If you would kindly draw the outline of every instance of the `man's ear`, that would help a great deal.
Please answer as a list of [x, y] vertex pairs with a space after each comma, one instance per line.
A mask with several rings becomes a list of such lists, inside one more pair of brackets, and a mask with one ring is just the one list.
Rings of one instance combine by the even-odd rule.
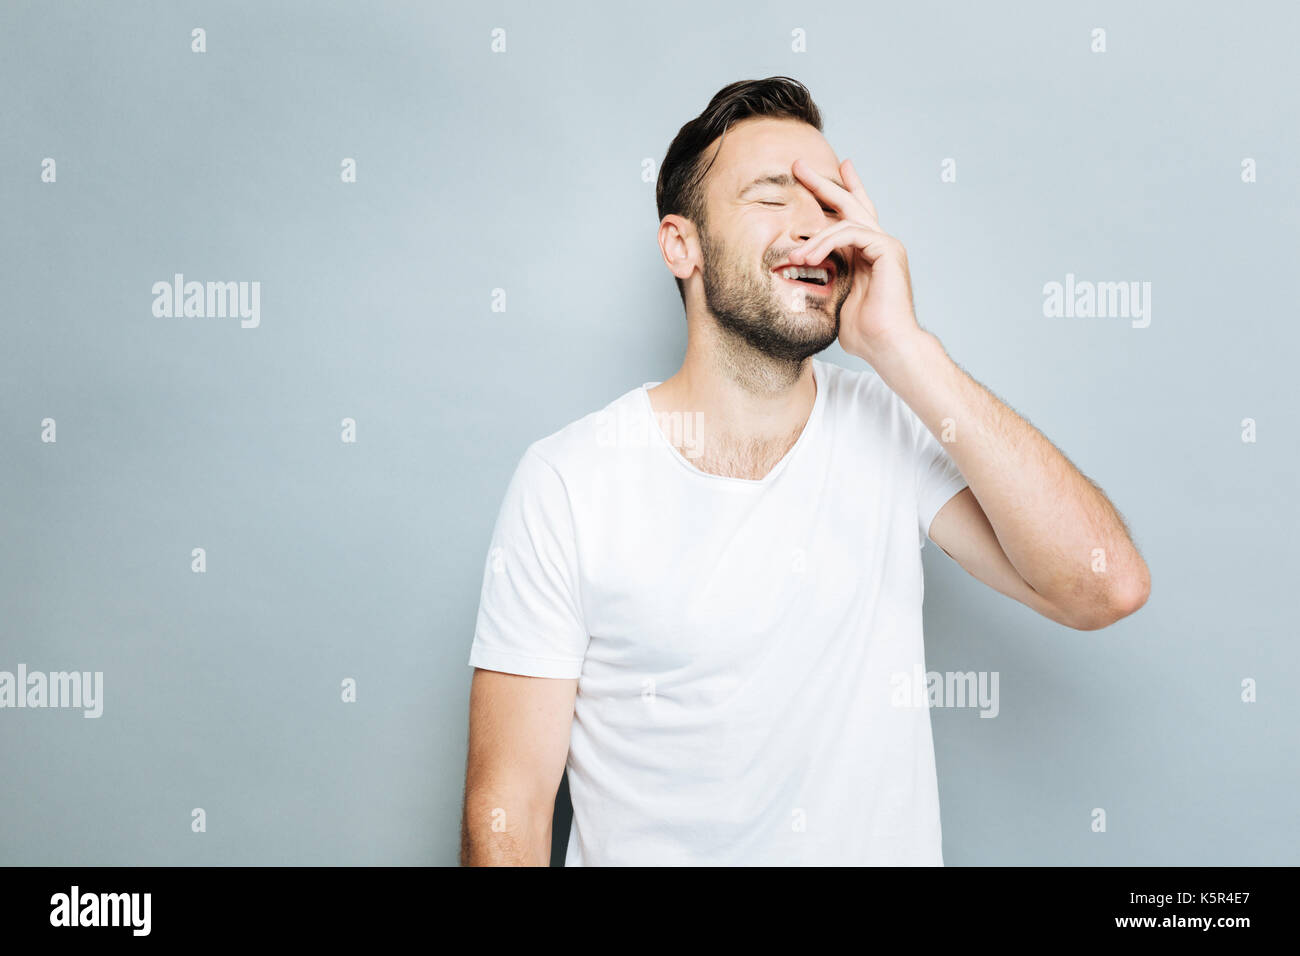
[[700, 252], [697, 232], [693, 223], [684, 217], [674, 214], [669, 214], [662, 219], [658, 232], [658, 239], [663, 257], [670, 271], [678, 279], [685, 280], [691, 275], [700, 261]]

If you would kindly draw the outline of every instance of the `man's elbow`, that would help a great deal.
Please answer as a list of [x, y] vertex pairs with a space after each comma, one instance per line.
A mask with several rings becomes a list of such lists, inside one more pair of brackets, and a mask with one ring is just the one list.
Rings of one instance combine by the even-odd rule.
[[1141, 572], [1127, 579], [1124, 584], [1113, 589], [1105, 600], [1095, 602], [1076, 611], [1069, 621], [1069, 626], [1077, 630], [1093, 631], [1103, 629], [1136, 612], [1147, 602], [1150, 592], [1150, 576], [1144, 564]]

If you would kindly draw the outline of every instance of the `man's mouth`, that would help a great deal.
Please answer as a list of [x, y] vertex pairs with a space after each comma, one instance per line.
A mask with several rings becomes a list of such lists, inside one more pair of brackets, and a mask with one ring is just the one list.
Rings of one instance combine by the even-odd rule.
[[836, 276], [835, 264], [829, 260], [821, 266], [809, 266], [786, 263], [776, 267], [771, 271], [778, 279], [801, 287], [815, 294], [828, 294]]

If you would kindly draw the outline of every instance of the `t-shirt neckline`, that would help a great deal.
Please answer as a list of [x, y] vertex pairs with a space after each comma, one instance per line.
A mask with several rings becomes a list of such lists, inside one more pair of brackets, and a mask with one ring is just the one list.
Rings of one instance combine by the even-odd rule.
[[648, 394], [649, 389], [660, 385], [660, 381], [643, 383], [639, 389], [644, 413], [648, 420], [648, 426], [656, 441], [686, 470], [700, 479], [734, 488], [763, 488], [775, 480], [806, 442], [810, 434], [819, 423], [825, 402], [826, 384], [824, 370], [820, 362], [815, 357], [811, 360], [815, 389], [814, 404], [808, 419], [795, 442], [763, 478], [755, 479], [718, 475], [706, 472], [692, 464], [666, 437], [659, 426], [653, 406]]

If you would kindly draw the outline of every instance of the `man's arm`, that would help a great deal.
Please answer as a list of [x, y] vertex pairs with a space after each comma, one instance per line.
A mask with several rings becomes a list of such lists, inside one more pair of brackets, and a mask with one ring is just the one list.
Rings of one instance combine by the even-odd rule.
[[[941, 443], [970, 486], [941, 508], [929, 528], [931, 539], [974, 576], [1060, 623], [1083, 630], [1100, 629], [1136, 611], [1145, 603], [1151, 586], [1148, 568], [1132, 542], [1124, 522], [1102, 491], [1084, 475], [1043, 435], [974, 380], [949, 357], [937, 337], [919, 328], [880, 345], [866, 357], [884, 381], [916, 414]], [[1009, 565], [1029, 590], [1025, 590], [1007, 574]]]
[[[794, 160], [791, 171], [817, 197], [837, 211], [838, 218], [789, 252], [790, 263], [817, 265], [838, 248], [851, 268], [852, 286], [840, 312], [839, 342], [847, 353], [865, 359], [943, 445], [973, 494], [956, 494], [931, 522], [930, 537], [971, 573], [1008, 594], [1021, 589], [1006, 577], [1003, 559], [1039, 598], [1024, 601], [1036, 610], [1045, 601], [1049, 617], [1079, 629], [1102, 628], [1142, 607], [1150, 590], [1149, 572], [1117, 512], [1098, 487], [1089, 481], [1045, 437], [966, 374], [948, 356], [939, 341], [916, 322], [907, 254], [900, 240], [882, 231], [877, 211], [850, 159], [840, 164], [842, 186], [801, 160]], [[955, 427], [954, 441], [943, 442], [947, 420]]]
[[1004, 553], [993, 529], [971, 489], [967, 486], [946, 502], [932, 520], [929, 537], [974, 578], [1059, 624], [1074, 627], [1076, 622], [1037, 592], [1023, 579]]
[[468, 755], [462, 835], [461, 865], [549, 865], [554, 803], [567, 758], [578, 679], [530, 677], [475, 668], [471, 686]]

